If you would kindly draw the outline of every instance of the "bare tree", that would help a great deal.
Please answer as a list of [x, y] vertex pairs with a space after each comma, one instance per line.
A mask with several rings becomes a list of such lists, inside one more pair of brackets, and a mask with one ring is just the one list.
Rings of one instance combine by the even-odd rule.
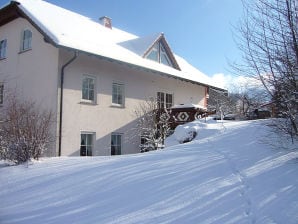
[[236, 109], [235, 113], [240, 115], [238, 116], [246, 117], [247, 113], [254, 111], [255, 109], [259, 109], [260, 107], [261, 106], [269, 102], [270, 102], [271, 99], [267, 97], [267, 95], [263, 88], [258, 85], [252, 85], [252, 80], [246, 80], [245, 82], [234, 85], [233, 92], [230, 93], [229, 96], [230, 97], [232, 102], [236, 103], [235, 107]]
[[227, 114], [232, 112], [233, 111], [232, 106], [233, 108], [233, 103], [232, 103], [230, 98], [229, 97], [228, 92], [224, 91], [220, 91], [215, 89], [210, 88], [209, 91], [208, 109], [211, 110], [216, 110], [216, 112], [223, 120], [223, 117]]
[[134, 127], [134, 135], [138, 136], [141, 139], [140, 152], [154, 150], [164, 147], [164, 143], [165, 139], [168, 135], [170, 130], [170, 121], [169, 123], [170, 117], [169, 112], [166, 108], [159, 109], [157, 100], [153, 98], [152, 98], [140, 103], [134, 112], [137, 119], [136, 127]]
[[15, 96], [5, 97], [5, 106], [1, 108], [0, 129], [0, 159], [10, 160], [18, 164], [26, 162], [31, 159], [38, 159], [46, 151], [49, 144], [53, 141], [53, 137], [51, 134], [50, 129], [53, 122], [53, 116], [52, 112], [42, 110], [33, 102], [26, 100], [21, 100]]
[[[280, 126], [286, 125], [288, 128], [284, 130], [293, 137], [298, 137], [298, 94], [297, 90], [298, 80], [298, 26], [296, 0], [256, 0], [254, 1], [243, 1], [244, 11], [244, 15], [242, 20], [237, 29], [239, 34], [238, 39], [238, 45], [243, 54], [244, 63], [240, 65], [238, 64], [234, 66], [237, 72], [252, 77], [254, 77], [261, 81], [266, 92], [275, 104], [281, 116], [285, 118], [285, 123]], [[276, 125], [279, 126], [278, 122]]]

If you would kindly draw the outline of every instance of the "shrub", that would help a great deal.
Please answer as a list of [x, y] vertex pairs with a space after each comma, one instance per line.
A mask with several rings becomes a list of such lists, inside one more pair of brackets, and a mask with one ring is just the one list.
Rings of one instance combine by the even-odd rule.
[[50, 131], [53, 118], [52, 112], [40, 109], [34, 102], [23, 100], [21, 100], [14, 96], [6, 100], [0, 122], [0, 159], [8, 160], [18, 164], [26, 162], [31, 159], [37, 159], [46, 151], [48, 146], [53, 141], [53, 137]]

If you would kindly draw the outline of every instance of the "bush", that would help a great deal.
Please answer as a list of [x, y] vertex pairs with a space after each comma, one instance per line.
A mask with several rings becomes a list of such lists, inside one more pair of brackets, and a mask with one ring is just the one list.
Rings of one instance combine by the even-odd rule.
[[0, 159], [8, 160], [18, 164], [26, 162], [31, 159], [37, 159], [46, 151], [48, 146], [53, 140], [50, 130], [52, 123], [53, 117], [52, 113], [41, 109], [33, 102], [20, 100], [16, 97], [12, 97], [6, 101], [4, 106], [2, 116], [0, 122]]

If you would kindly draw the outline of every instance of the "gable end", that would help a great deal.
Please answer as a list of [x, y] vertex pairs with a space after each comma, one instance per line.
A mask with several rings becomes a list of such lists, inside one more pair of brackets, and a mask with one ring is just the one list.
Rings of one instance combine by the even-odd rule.
[[35, 27], [44, 37], [45, 42], [49, 43], [57, 47], [57, 45], [35, 22], [28, 16], [24, 13], [20, 8], [19, 5], [21, 4], [15, 1], [11, 1], [11, 3], [0, 10], [0, 26], [2, 26], [20, 17], [25, 19]]
[[0, 14], [0, 26], [1, 26], [10, 22], [19, 17], [23, 17], [22, 12], [19, 10], [18, 5], [19, 3], [13, 1], [8, 5], [1, 9]]

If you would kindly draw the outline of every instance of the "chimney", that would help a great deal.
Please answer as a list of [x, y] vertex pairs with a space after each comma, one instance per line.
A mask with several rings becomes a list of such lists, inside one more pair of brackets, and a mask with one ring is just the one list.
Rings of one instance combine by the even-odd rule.
[[105, 16], [101, 17], [100, 16], [99, 20], [102, 25], [108, 28], [112, 29], [112, 25], [111, 20], [109, 17]]

